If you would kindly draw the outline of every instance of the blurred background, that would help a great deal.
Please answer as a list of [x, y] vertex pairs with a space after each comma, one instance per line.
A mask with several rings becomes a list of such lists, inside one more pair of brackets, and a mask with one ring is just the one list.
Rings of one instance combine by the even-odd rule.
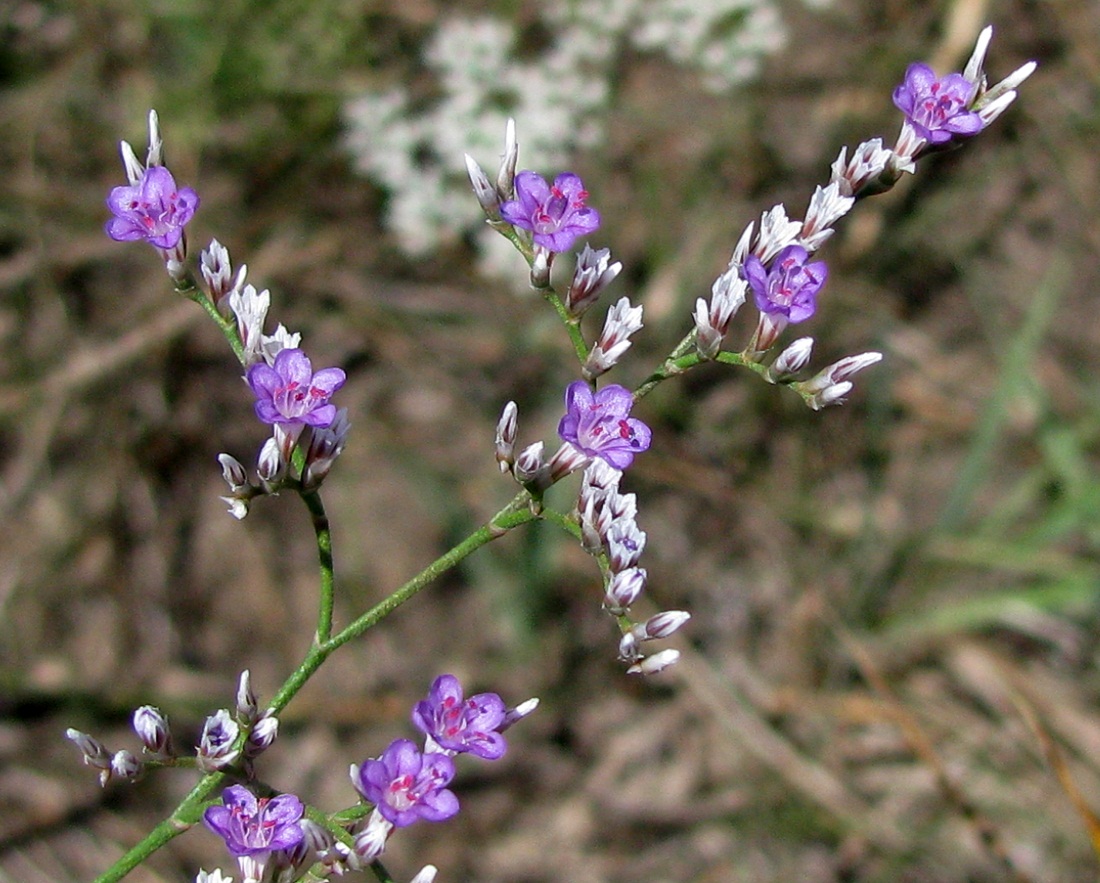
[[[912, 60], [960, 70], [983, 23], [996, 26], [986, 68], [994, 82], [1031, 58], [1040, 65], [1015, 106], [964, 149], [931, 159], [890, 194], [860, 203], [821, 253], [831, 272], [811, 333], [818, 367], [849, 353], [883, 350], [845, 406], [818, 413], [745, 372], [710, 365], [662, 387], [639, 407], [656, 440], [623, 481], [639, 498], [653, 608], [691, 610], [681, 666], [646, 681], [625, 676], [592, 559], [550, 525], [532, 525], [491, 545], [330, 661], [291, 706], [259, 775], [328, 811], [354, 802], [345, 770], [411, 732], [409, 709], [441, 671], [515, 703], [537, 694], [541, 709], [511, 733], [504, 761], [459, 764], [460, 816], [400, 832], [386, 854], [398, 881], [434, 862], [441, 883], [1095, 880], [1097, 860], [1065, 782], [1100, 809], [1100, 475], [1100, 152], [1100, 10], [1094, 0], [833, 0], [829, 3], [608, 0], [176, 0], [172, 2], [0, 0], [0, 512], [0, 882], [89, 881], [169, 811], [195, 779], [175, 770], [101, 790], [63, 733], [71, 726], [135, 751], [129, 713], [148, 702], [170, 715], [178, 745], [192, 744], [206, 714], [231, 703], [240, 670], [268, 697], [305, 652], [313, 630], [316, 569], [307, 513], [293, 496], [262, 500], [242, 524], [224, 513], [218, 452], [252, 462], [266, 434], [225, 342], [195, 306], [174, 296], [153, 249], [106, 239], [104, 196], [123, 179], [116, 143], [125, 137], [144, 155], [147, 109], [159, 110], [170, 169], [203, 200], [189, 233], [193, 256], [216, 236], [273, 300], [270, 320], [301, 331], [315, 366], [343, 365], [353, 434], [325, 488], [337, 558], [339, 623], [378, 600], [499, 509], [514, 493], [493, 462], [493, 427], [506, 400], [519, 402], [521, 444], [552, 437], [576, 365], [555, 317], [527, 291], [523, 261], [486, 243], [464, 183], [462, 150], [494, 169], [509, 114], [518, 120], [521, 168], [580, 173], [605, 221], [592, 240], [625, 264], [606, 301], [626, 295], [645, 306], [646, 329], [610, 380], [636, 385], [682, 336], [745, 225], [779, 201], [797, 218], [840, 148], [879, 135], [892, 144], [900, 122], [889, 96]], [[130, 879], [178, 883], [230, 860], [214, 835], [199, 829], [177, 839]], [[747, 341], [754, 318], [746, 308], [730, 336], [733, 349]], [[552, 501], [568, 510], [573, 480]]]

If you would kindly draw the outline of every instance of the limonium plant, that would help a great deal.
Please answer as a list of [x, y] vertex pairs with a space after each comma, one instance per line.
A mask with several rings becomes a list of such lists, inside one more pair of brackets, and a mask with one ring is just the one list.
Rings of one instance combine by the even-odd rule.
[[[610, 304], [598, 335], [588, 340], [580, 324], [623, 269], [608, 250], [583, 241], [599, 232], [598, 182], [584, 182], [573, 172], [520, 170], [516, 123], [507, 124], [501, 161], [492, 178], [471, 155], [464, 158], [474, 194], [491, 228], [511, 242], [527, 264], [531, 283], [559, 318], [577, 374], [564, 390], [556, 448], [539, 438], [521, 446], [517, 405], [504, 403], [494, 437], [495, 459], [515, 494], [493, 517], [378, 603], [343, 624], [335, 622], [336, 557], [321, 491], [349, 438], [353, 417], [337, 400], [349, 378], [340, 367], [315, 367], [298, 333], [268, 323], [271, 295], [248, 282], [246, 265], [234, 270], [227, 247], [214, 240], [200, 254], [197, 273], [188, 266], [187, 232], [201, 201], [194, 189], [179, 185], [165, 166], [157, 114], [149, 114], [149, 147], [143, 163], [126, 141], [120, 146], [128, 183], [110, 191], [105, 232], [119, 242], [145, 241], [156, 249], [177, 291], [197, 303], [221, 331], [240, 364], [256, 419], [272, 429], [249, 468], [230, 452], [219, 455], [230, 515], [243, 520], [261, 497], [296, 496], [310, 513], [320, 565], [314, 642], [300, 663], [262, 704], [246, 670], [240, 674], [232, 701], [208, 715], [195, 746], [180, 746], [165, 715], [151, 704], [136, 709], [131, 720], [141, 751], [111, 750], [93, 736], [71, 729], [66, 733], [104, 785], [169, 767], [194, 770], [199, 779], [174, 811], [97, 879], [102, 883], [119, 880], [170, 840], [195, 828], [223, 841], [228, 869], [197, 870], [196, 883], [324, 880], [359, 871], [393, 882], [381, 860], [391, 837], [410, 825], [445, 822], [460, 812], [466, 764], [499, 760], [507, 751], [506, 731], [536, 709], [536, 698], [511, 705], [494, 691], [469, 694], [456, 676], [442, 671], [420, 698], [409, 697], [411, 730], [367, 758], [351, 758], [347, 806], [325, 809], [264, 779], [259, 760], [278, 737], [280, 714], [332, 653], [366, 632], [476, 550], [534, 521], [549, 522], [573, 538], [594, 559], [594, 598], [612, 618], [616, 655], [629, 674], [654, 675], [678, 662], [678, 648], [650, 651], [651, 642], [667, 640], [690, 620], [689, 612], [669, 610], [637, 618], [634, 612], [648, 582], [637, 495], [624, 490], [632, 463], [662, 441], [645, 421], [644, 398], [659, 385], [708, 361], [746, 370], [765, 382], [785, 387], [815, 411], [842, 402], [853, 390], [853, 377], [883, 358], [877, 351], [853, 355], [813, 371], [811, 336], [784, 342], [789, 326], [807, 323], [827, 301], [828, 262], [815, 256], [859, 199], [888, 190], [925, 155], [972, 139], [1004, 112], [1036, 65], [1028, 63], [991, 88], [982, 69], [992, 29], [983, 30], [965, 70], [939, 77], [925, 64], [911, 64], [892, 96], [903, 120], [893, 148], [876, 138], [840, 152], [800, 221], [778, 204], [746, 227], [708, 297], [698, 297], [685, 336], [636, 388], [599, 380], [620, 364], [643, 325], [643, 308], [622, 294]], [[756, 327], [742, 346], [729, 345], [730, 325], [751, 291]], [[546, 490], [578, 472], [575, 505], [562, 512], [545, 503]], [[551, 283], [551, 267], [578, 246], [573, 272], [560, 290]], [[431, 883], [437, 872], [430, 864], [415, 874], [414, 883]]]

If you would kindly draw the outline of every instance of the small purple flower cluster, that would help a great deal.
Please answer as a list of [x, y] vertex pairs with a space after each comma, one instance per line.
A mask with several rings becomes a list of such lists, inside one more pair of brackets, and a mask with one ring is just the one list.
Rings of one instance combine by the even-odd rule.
[[398, 739], [391, 743], [380, 756], [351, 767], [352, 783], [361, 796], [376, 807], [366, 825], [356, 836], [356, 853], [361, 860], [370, 861], [379, 856], [394, 829], [408, 826], [418, 821], [444, 821], [459, 811], [459, 800], [448, 787], [456, 773], [452, 756], [466, 752], [490, 761], [502, 758], [507, 747], [502, 732], [533, 711], [538, 703], [533, 698], [514, 709], [508, 709], [497, 693], [482, 693], [466, 698], [459, 680], [453, 675], [443, 674], [434, 681], [426, 698], [416, 703], [412, 712], [412, 722], [426, 736], [423, 752], [409, 739]]
[[[354, 849], [336, 838], [334, 830], [306, 817], [306, 806], [294, 793], [260, 796], [239, 783], [224, 789], [220, 802], [209, 806], [202, 815], [205, 826], [222, 838], [246, 880], [286, 879], [296, 879], [308, 861], [319, 860], [331, 874], [359, 869], [380, 856], [393, 830], [421, 821], [444, 821], [459, 812], [458, 797], [447, 787], [455, 776], [454, 756], [466, 752], [491, 761], [503, 757], [507, 746], [502, 733], [537, 707], [536, 698], [510, 710], [496, 693], [480, 693], [467, 698], [457, 677], [445, 673], [434, 681], [426, 698], [414, 704], [412, 722], [426, 737], [423, 751], [408, 739], [395, 739], [380, 756], [351, 767], [352, 784], [373, 809], [365, 822], [350, 829]], [[261, 713], [246, 670], [240, 678], [235, 713], [224, 709], [207, 719], [199, 747], [199, 767], [207, 771], [233, 770], [251, 779], [251, 758], [273, 741], [278, 722], [270, 712]], [[134, 713], [134, 727], [150, 756], [165, 762], [173, 757], [167, 721], [156, 709], [145, 706]], [[68, 736], [79, 746], [89, 764], [103, 770], [102, 781], [110, 777], [113, 762], [105, 747], [90, 737], [71, 729]], [[417, 878], [431, 880], [434, 870]]]

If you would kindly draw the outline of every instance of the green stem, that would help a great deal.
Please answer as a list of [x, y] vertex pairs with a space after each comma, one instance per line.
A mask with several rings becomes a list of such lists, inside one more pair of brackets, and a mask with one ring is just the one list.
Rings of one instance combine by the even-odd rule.
[[331, 530], [325, 509], [319, 493], [315, 490], [302, 493], [301, 497], [311, 514], [313, 527], [317, 542], [320, 571], [320, 581], [318, 621], [315, 640], [317, 644], [323, 644], [331, 637], [334, 600], [334, 571]]
[[371, 628], [424, 588], [478, 549], [522, 524], [535, 520], [539, 517], [527, 506], [531, 496], [525, 491], [520, 493], [503, 509], [488, 522], [451, 549], [395, 591], [336, 634], [316, 642], [299, 666], [278, 691], [269, 706], [274, 714], [280, 712], [297, 693], [333, 651]]
[[133, 847], [108, 870], [95, 879], [94, 883], [116, 883], [160, 848], [198, 822], [204, 805], [226, 778], [224, 773], [216, 772], [205, 775], [178, 806], [172, 814], [153, 828], [148, 835]]
[[221, 330], [239, 362], [244, 366], [245, 362], [244, 348], [234, 319], [224, 317], [207, 295], [196, 288], [193, 279], [190, 275], [185, 280], [177, 283], [177, 292], [183, 294], [202, 308]]

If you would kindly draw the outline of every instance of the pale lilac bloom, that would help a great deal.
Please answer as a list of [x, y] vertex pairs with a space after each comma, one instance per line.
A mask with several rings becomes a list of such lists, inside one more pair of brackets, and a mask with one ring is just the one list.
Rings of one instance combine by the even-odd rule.
[[199, 197], [192, 188], [178, 188], [171, 173], [162, 166], [152, 166], [144, 171], [139, 181], [132, 185], [113, 187], [106, 203], [115, 216], [105, 224], [106, 233], [115, 241], [131, 241], [144, 240], [159, 248], [172, 249], [179, 243], [185, 226], [190, 220], [199, 204]]
[[351, 768], [353, 783], [364, 798], [374, 804], [380, 814], [395, 827], [406, 827], [421, 819], [428, 821], [443, 821], [455, 815], [459, 808], [457, 797], [445, 787], [454, 777], [454, 766], [450, 757], [444, 754], [431, 752], [422, 754], [413, 742], [399, 738], [389, 746], [379, 759], [368, 759], [360, 766]]
[[648, 449], [651, 442], [651, 429], [640, 420], [629, 416], [633, 403], [632, 393], [621, 385], [611, 384], [594, 393], [585, 381], [575, 381], [567, 387], [565, 398], [566, 412], [558, 426], [558, 435], [591, 457], [600, 457], [613, 467], [622, 470], [630, 466], [635, 455]]
[[203, 821], [209, 829], [223, 838], [231, 854], [238, 858], [248, 856], [264, 859], [272, 852], [293, 849], [302, 841], [304, 835], [299, 823], [304, 813], [304, 806], [298, 798], [291, 794], [282, 794], [272, 798], [256, 798], [245, 786], [231, 785], [223, 793], [223, 805], [210, 806], [203, 815]]
[[300, 349], [281, 349], [270, 366], [261, 361], [249, 367], [246, 378], [257, 397], [255, 411], [260, 421], [271, 424], [305, 425], [324, 428], [332, 424], [337, 414], [337, 408], [329, 402], [329, 397], [345, 383], [346, 373], [340, 368], [326, 368], [314, 374], [310, 360]]
[[980, 115], [970, 109], [978, 88], [977, 83], [968, 81], [961, 73], [952, 73], [938, 79], [931, 67], [922, 63], [913, 63], [907, 68], [903, 82], [893, 91], [893, 101], [919, 136], [932, 144], [942, 144], [957, 136], [974, 135], [985, 126]]
[[419, 701], [414, 707], [412, 717], [414, 725], [432, 739], [440, 748], [457, 753], [470, 753], [488, 760], [498, 759], [505, 753], [506, 743], [499, 730], [504, 721], [506, 712], [505, 704], [499, 695], [494, 693], [481, 693], [464, 699], [462, 686], [454, 675], [445, 674], [436, 678], [431, 686], [427, 699]]
[[556, 177], [552, 185], [535, 172], [526, 169], [515, 176], [516, 199], [503, 203], [500, 207], [501, 216], [514, 226], [532, 231], [534, 243], [552, 252], [562, 252], [571, 248], [575, 240], [596, 230], [600, 222], [599, 213], [585, 204], [588, 194], [581, 179], [573, 173], [563, 172]]
[[807, 263], [808, 251], [799, 245], [788, 245], [777, 254], [770, 270], [766, 270], [761, 260], [753, 254], [746, 258], [743, 270], [753, 294], [756, 305], [762, 313], [782, 317], [791, 323], [799, 323], [811, 317], [816, 310], [816, 297], [827, 279], [827, 268], [824, 262]]

